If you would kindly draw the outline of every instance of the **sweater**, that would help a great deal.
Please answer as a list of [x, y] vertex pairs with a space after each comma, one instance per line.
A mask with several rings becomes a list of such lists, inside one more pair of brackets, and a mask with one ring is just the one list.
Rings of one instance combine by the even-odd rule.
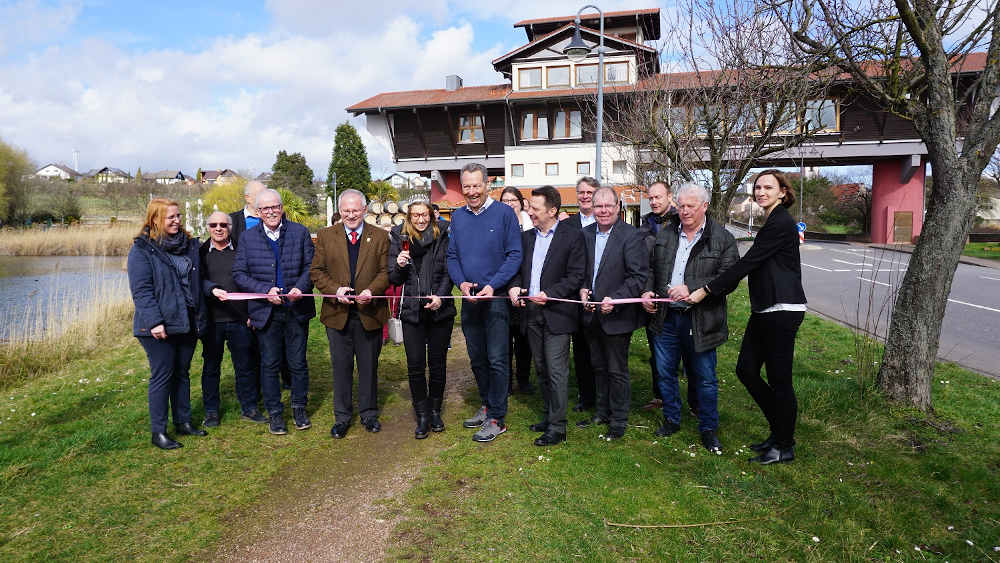
[[491, 286], [496, 294], [506, 287], [510, 280], [519, 270], [522, 257], [521, 227], [516, 214], [509, 206], [494, 201], [478, 215], [474, 215], [467, 207], [457, 209], [452, 213], [447, 260], [450, 277], [456, 285], [467, 282], [478, 284], [480, 289], [487, 285]]

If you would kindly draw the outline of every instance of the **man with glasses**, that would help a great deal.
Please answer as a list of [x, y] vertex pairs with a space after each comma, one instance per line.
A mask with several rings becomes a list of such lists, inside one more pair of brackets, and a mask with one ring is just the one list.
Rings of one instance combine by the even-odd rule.
[[314, 247], [307, 227], [283, 218], [283, 207], [280, 194], [273, 189], [265, 189], [258, 194], [255, 205], [261, 216], [261, 223], [244, 233], [239, 241], [232, 275], [238, 288], [248, 292], [268, 294], [267, 298], [248, 302], [248, 315], [257, 334], [261, 352], [261, 373], [264, 404], [269, 416], [269, 429], [272, 434], [288, 434], [284, 420], [279, 369], [283, 350], [291, 375], [291, 405], [296, 428], [303, 431], [311, 426], [306, 410], [308, 387], [308, 370], [306, 360], [306, 347], [309, 319], [316, 315], [313, 298], [303, 298], [302, 294], [312, 292], [310, 268], [314, 253]]
[[663, 399], [664, 422], [655, 434], [661, 437], [669, 436], [680, 430], [681, 404], [678, 388], [677, 366], [681, 358], [689, 378], [689, 386], [694, 386], [698, 399], [698, 426], [703, 446], [712, 453], [722, 452], [718, 436], [718, 389], [716, 371], [716, 348], [728, 339], [726, 297], [708, 297], [693, 307], [684, 301], [692, 288], [699, 288], [711, 281], [739, 260], [736, 241], [726, 228], [706, 215], [711, 196], [709, 191], [697, 183], [687, 182], [677, 189], [678, 215], [665, 224], [656, 236], [650, 260], [653, 274], [647, 284], [644, 299], [659, 295], [677, 300], [666, 305], [644, 304], [645, 309], [654, 315], [649, 326], [655, 336], [652, 342], [656, 349], [659, 373], [658, 381]]
[[246, 301], [228, 301], [228, 292], [238, 292], [232, 273], [236, 252], [230, 235], [231, 225], [230, 215], [216, 210], [209, 216], [208, 223], [210, 239], [200, 247], [203, 291], [208, 305], [209, 327], [202, 339], [203, 349], [202, 391], [205, 414], [204, 427], [217, 427], [220, 423], [220, 377], [224, 346], [228, 343], [234, 370], [236, 391], [244, 419], [259, 423], [268, 422], [258, 410], [259, 374], [254, 365], [251, 356], [251, 341], [253, 337], [249, 327]]
[[[571, 338], [574, 358], [574, 367], [579, 393], [578, 402], [573, 409], [576, 413], [594, 409], [596, 390], [590, 352], [585, 331], [582, 326]], [[600, 182], [593, 177], [585, 176], [578, 181], [576, 190], [579, 213], [561, 220], [560, 224], [580, 230], [594, 223], [595, 219], [593, 213], [593, 197], [595, 192], [600, 186]]]

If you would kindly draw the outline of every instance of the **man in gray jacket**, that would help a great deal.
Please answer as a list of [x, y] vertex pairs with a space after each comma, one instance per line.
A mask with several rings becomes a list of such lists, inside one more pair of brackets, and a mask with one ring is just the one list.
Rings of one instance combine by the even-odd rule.
[[685, 368], [697, 385], [699, 430], [703, 446], [711, 452], [722, 452], [718, 436], [718, 388], [716, 372], [716, 348], [728, 339], [726, 301], [724, 297], [713, 297], [693, 306], [683, 301], [693, 289], [701, 287], [738, 261], [739, 255], [735, 239], [723, 226], [706, 216], [711, 194], [703, 186], [689, 181], [676, 190], [678, 216], [660, 229], [650, 254], [651, 274], [643, 298], [659, 296], [677, 300], [666, 304], [643, 304], [647, 311], [653, 314], [650, 324], [658, 361], [658, 383], [663, 399], [664, 424], [656, 431], [656, 436], [669, 436], [680, 430], [681, 406], [677, 374], [678, 357], [683, 360]]

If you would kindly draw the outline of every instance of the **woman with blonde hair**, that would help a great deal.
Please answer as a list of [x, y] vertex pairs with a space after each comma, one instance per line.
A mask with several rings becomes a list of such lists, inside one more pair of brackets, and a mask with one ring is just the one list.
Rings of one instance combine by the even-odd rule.
[[447, 267], [448, 233], [440, 229], [430, 205], [427, 201], [417, 201], [409, 205], [404, 223], [391, 230], [389, 256], [389, 282], [403, 287], [403, 298], [398, 310], [402, 323], [408, 375], [412, 401], [417, 420], [415, 439], [427, 438], [429, 429], [438, 432], [445, 430], [441, 414], [446, 377], [446, 356], [456, 313], [455, 301], [439, 297], [451, 295], [453, 285]]
[[206, 306], [203, 298], [201, 274], [199, 268], [199, 242], [185, 231], [177, 202], [156, 197], [149, 202], [144, 223], [128, 254], [127, 267], [130, 288], [135, 307], [133, 331], [146, 353], [150, 366], [148, 397], [152, 444], [162, 449], [175, 449], [183, 446], [166, 434], [169, 405], [177, 435], [203, 436], [208, 433], [194, 427], [191, 422], [189, 368], [198, 338], [207, 328]]

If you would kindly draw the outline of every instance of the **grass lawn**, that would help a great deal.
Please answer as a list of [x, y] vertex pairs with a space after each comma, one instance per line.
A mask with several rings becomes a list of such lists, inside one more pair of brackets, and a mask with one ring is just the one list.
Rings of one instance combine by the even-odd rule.
[[[935, 378], [936, 416], [888, 406], [872, 392], [862, 393], [853, 368], [854, 343], [848, 330], [810, 316], [801, 329], [795, 364], [800, 405], [797, 458], [794, 464], [763, 468], [745, 462], [751, 454], [743, 446], [766, 434], [763, 418], [732, 373], [748, 306], [745, 288], [731, 302], [731, 341], [719, 351], [722, 456], [709, 455], [699, 446], [695, 425], [687, 418], [679, 435], [661, 441], [653, 437], [659, 416], [635, 409], [626, 439], [611, 443], [598, 439], [601, 429], [571, 430], [567, 444], [537, 449], [526, 426], [538, 419], [539, 398], [512, 398], [508, 433], [488, 445], [465, 440], [427, 458], [419, 479], [397, 506], [406, 518], [392, 535], [390, 556], [438, 560], [569, 559], [877, 559], [986, 560], [1000, 542], [1000, 437], [996, 423], [1000, 383], [949, 365], [941, 365]], [[227, 536], [234, 512], [258, 510], [266, 520], [267, 507], [257, 507], [276, 474], [304, 459], [337, 459], [348, 445], [331, 441], [327, 431], [333, 420], [326, 335], [314, 320], [309, 343], [311, 430], [282, 437], [267, 436], [265, 427], [239, 422], [230, 368], [223, 371], [224, 424], [205, 439], [186, 437], [183, 450], [162, 453], [149, 445], [146, 399], [147, 362], [123, 318], [102, 357], [70, 361], [44, 376], [5, 389], [0, 396], [0, 560], [184, 559], [208, 552]], [[385, 346], [382, 354], [380, 400], [389, 405], [408, 400], [397, 391], [405, 376], [401, 347]], [[649, 399], [648, 350], [641, 330], [633, 337], [633, 407]], [[735, 520], [739, 522], [678, 529], [615, 528], [604, 523], [694, 524]], [[196, 354], [192, 372], [193, 417], [201, 420], [200, 354]], [[313, 467], [316, 482], [332, 483], [326, 470]], [[471, 413], [478, 401], [470, 388], [466, 405]], [[350, 448], [378, 439], [361, 435]], [[465, 433], [452, 422], [447, 433]], [[384, 424], [412, 424], [398, 418]]]
[[991, 259], [1000, 261], [1000, 242], [995, 242], [991, 243], [967, 243], [963, 252], [964, 255], [981, 258]]

